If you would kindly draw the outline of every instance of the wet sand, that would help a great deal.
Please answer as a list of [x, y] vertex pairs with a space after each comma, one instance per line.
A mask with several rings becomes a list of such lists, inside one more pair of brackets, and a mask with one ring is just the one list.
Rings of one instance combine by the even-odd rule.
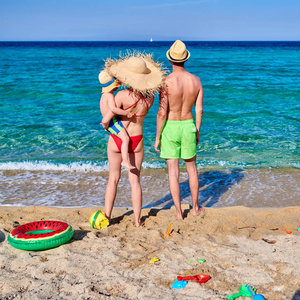
[[[291, 168], [287, 169], [280, 169], [220, 170], [199, 170], [199, 203], [204, 206], [216, 208], [234, 206], [259, 207], [277, 207], [298, 206], [300, 197], [300, 170]], [[0, 170], [0, 205], [30, 206], [35, 205], [61, 207], [81, 207], [104, 206], [104, 196], [109, 172], [71, 172], [49, 171], [26, 171]], [[168, 175], [166, 169], [142, 169], [141, 182], [143, 193], [143, 204], [145, 208], [159, 207], [164, 208], [170, 208], [173, 204], [168, 185]], [[126, 171], [123, 171], [118, 187], [118, 192], [115, 203], [115, 207], [132, 207], [131, 200], [130, 187]], [[192, 204], [187, 175], [183, 167], [180, 177], [180, 191], [183, 204]]]
[[[79, 208], [57, 208], [41, 206], [18, 207], [0, 206], [0, 267], [1, 271], [0, 292], [0, 299], [190, 299], [226, 299], [227, 295], [237, 293], [241, 285], [250, 284], [267, 299], [293, 300], [300, 299], [300, 233], [297, 229], [300, 225], [300, 207], [270, 208], [248, 208], [241, 206], [222, 208], [206, 208], [205, 215], [193, 217], [189, 206], [184, 204], [184, 221], [173, 219], [174, 209], [151, 208], [141, 210], [145, 226], [137, 229], [133, 223], [132, 209], [114, 209], [112, 223], [108, 228], [100, 230], [92, 229], [88, 221], [90, 215], [95, 211], [95, 207]], [[74, 235], [70, 242], [49, 250], [35, 252], [15, 249], [7, 242], [7, 237], [15, 225], [36, 221], [49, 219], [67, 222], [74, 228]], [[184, 289], [172, 289], [172, 284], [179, 275], [195, 275], [206, 274], [212, 277], [208, 282], [201, 284], [190, 280]], [[156, 256], [159, 262], [150, 265], [149, 261]], [[171, 223], [170, 237], [165, 236]], [[205, 259], [206, 263], [192, 262], [200, 259]], [[281, 229], [289, 230], [293, 232], [289, 235]]]

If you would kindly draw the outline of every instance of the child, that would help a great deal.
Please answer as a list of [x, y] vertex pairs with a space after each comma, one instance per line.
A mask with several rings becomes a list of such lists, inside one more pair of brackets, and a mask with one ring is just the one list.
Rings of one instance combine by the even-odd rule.
[[122, 141], [121, 151], [122, 161], [121, 165], [125, 167], [130, 170], [136, 168], [131, 165], [129, 158], [128, 150], [130, 138], [120, 119], [119, 115], [128, 116], [126, 117], [130, 118], [134, 115], [130, 111], [126, 111], [116, 106], [115, 99], [112, 91], [116, 91], [121, 84], [117, 79], [111, 76], [104, 70], [100, 72], [98, 77], [100, 82], [102, 86], [102, 95], [100, 101], [100, 107], [101, 113], [103, 117], [101, 124], [104, 129], [119, 137]]

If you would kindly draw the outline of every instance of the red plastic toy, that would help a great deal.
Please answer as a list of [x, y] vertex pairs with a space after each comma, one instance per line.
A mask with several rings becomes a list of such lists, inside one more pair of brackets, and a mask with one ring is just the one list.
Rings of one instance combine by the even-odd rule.
[[190, 280], [194, 280], [201, 284], [202, 283], [204, 283], [208, 281], [211, 277], [209, 275], [201, 274], [197, 274], [199, 275], [189, 276], [177, 276], [177, 280], [179, 281], [186, 280], [184, 281]]

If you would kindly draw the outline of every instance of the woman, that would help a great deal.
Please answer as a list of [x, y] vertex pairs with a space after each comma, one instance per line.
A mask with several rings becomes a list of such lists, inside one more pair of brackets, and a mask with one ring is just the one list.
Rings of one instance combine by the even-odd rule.
[[[142, 193], [140, 182], [140, 172], [144, 154], [143, 135], [143, 122], [149, 110], [153, 104], [155, 91], [162, 87], [164, 73], [161, 69], [160, 65], [155, 63], [150, 55], [134, 54], [123, 59], [115, 60], [108, 60], [106, 64], [106, 71], [125, 85], [131, 88], [119, 91], [115, 98], [116, 106], [125, 110], [129, 110], [133, 113], [133, 117], [129, 119], [125, 116], [121, 116], [121, 121], [130, 136], [129, 155], [130, 162], [135, 168], [128, 171], [128, 176], [131, 187], [131, 193], [135, 224], [138, 227], [142, 225], [141, 219]], [[116, 135], [110, 135], [107, 150], [109, 166], [109, 178], [105, 194], [105, 216], [110, 219], [117, 191], [117, 185], [120, 178], [122, 157], [121, 154], [121, 141]]]

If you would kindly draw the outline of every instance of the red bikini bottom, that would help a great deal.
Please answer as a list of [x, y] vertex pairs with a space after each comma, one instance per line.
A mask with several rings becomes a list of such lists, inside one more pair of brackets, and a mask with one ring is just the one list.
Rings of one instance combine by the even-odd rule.
[[[128, 152], [133, 152], [136, 148], [142, 139], [144, 137], [141, 135], [137, 135], [139, 136], [131, 136], [130, 139]], [[122, 140], [113, 134], [111, 134], [111, 135], [115, 142], [117, 147], [121, 151]]]

